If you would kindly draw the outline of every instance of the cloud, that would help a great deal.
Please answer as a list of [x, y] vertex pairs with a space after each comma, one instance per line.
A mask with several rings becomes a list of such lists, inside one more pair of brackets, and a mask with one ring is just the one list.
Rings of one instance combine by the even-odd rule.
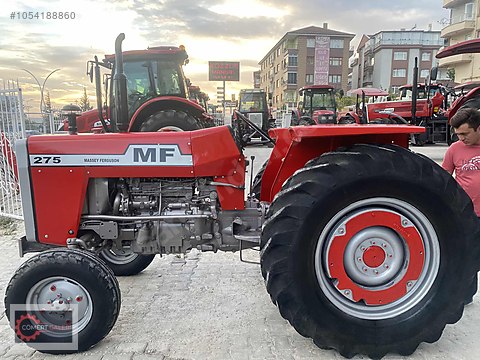
[[[394, 2], [385, 0], [330, 1], [324, 0], [241, 0], [77, 0], [69, 3], [67, 10], [76, 12], [75, 21], [41, 21], [31, 22], [10, 20], [5, 16], [0, 19], [0, 80], [19, 79], [27, 94], [35, 100], [39, 98], [38, 87], [30, 75], [20, 69], [26, 68], [36, 75], [41, 82], [53, 69], [61, 69], [49, 78], [46, 87], [50, 90], [52, 102], [62, 106], [66, 100], [80, 97], [85, 85], [90, 95], [95, 93], [86, 75], [86, 61], [106, 53], [113, 53], [115, 36], [120, 32], [126, 32], [124, 50], [139, 49], [157, 45], [186, 45], [191, 62], [185, 69], [187, 76], [211, 94], [215, 94], [218, 83], [207, 81], [208, 60], [241, 61], [241, 82], [227, 84], [234, 92], [243, 87], [252, 87], [252, 72], [258, 69], [258, 63], [286, 32], [309, 26], [322, 26], [325, 21], [330, 29], [361, 35], [386, 30], [410, 29], [416, 25], [418, 29], [426, 29], [430, 23], [434, 29], [440, 29], [439, 20], [449, 15], [438, 0], [406, 0]], [[6, 14], [10, 11], [51, 11], [65, 7], [65, 0], [13, 0], [5, 4]]]

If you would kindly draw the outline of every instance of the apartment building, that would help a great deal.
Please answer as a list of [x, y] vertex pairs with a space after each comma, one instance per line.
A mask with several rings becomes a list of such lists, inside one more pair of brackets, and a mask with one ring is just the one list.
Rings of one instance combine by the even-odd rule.
[[260, 67], [260, 87], [271, 95], [271, 102], [274, 108], [279, 110], [296, 105], [299, 89], [307, 85], [329, 84], [336, 88], [347, 91], [348, 77], [349, 72], [348, 65], [350, 42], [356, 35], [329, 29], [328, 24], [324, 22], [323, 27], [312, 26], [288, 32], [284, 35], [259, 63]]
[[352, 68], [352, 89], [363, 87], [376, 87], [396, 94], [400, 86], [413, 82], [413, 71], [416, 57], [419, 70], [419, 81], [423, 82], [428, 76], [432, 67], [437, 63], [435, 56], [444, 43], [440, 36], [440, 31], [410, 30], [408, 31], [403, 29], [398, 31], [381, 31], [373, 35], [363, 35], [360, 41], [355, 55], [350, 64]]
[[[446, 45], [452, 45], [467, 40], [480, 37], [480, 0], [443, 0], [443, 7], [450, 10], [450, 16], [445, 27], [441, 30], [441, 35], [445, 40]], [[462, 54], [439, 60], [439, 67], [443, 69], [455, 69], [455, 82], [462, 83], [473, 80], [480, 80], [480, 54]]]

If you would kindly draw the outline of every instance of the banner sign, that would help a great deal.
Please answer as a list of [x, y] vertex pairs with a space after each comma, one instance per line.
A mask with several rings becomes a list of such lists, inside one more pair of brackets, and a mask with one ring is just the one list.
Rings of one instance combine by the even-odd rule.
[[209, 61], [209, 81], [239, 81], [239, 73], [240, 63], [238, 62], [214, 61]]
[[317, 36], [315, 40], [315, 54], [314, 77], [314, 85], [328, 85], [329, 69], [330, 45], [330, 38], [323, 36]]

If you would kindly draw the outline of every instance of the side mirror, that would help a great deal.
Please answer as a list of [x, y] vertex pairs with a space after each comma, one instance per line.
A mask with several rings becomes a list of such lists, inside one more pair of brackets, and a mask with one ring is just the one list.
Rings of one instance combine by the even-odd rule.
[[432, 81], [437, 79], [438, 71], [438, 67], [433, 67], [430, 72], [430, 80], [432, 80]]
[[299, 91], [299, 96], [303, 96], [303, 91]]

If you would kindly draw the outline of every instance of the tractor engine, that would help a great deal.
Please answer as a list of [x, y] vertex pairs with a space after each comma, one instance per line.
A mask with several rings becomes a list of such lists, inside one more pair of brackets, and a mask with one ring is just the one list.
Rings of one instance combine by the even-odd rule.
[[86, 247], [98, 251], [106, 248], [121, 249], [127, 247], [135, 253], [152, 254], [182, 253], [191, 248], [214, 251], [221, 250], [229, 251], [238, 249], [240, 240], [249, 241], [251, 246], [257, 245], [264, 211], [256, 200], [249, 202], [251, 207], [240, 213], [235, 211], [221, 211], [218, 203], [216, 187], [210, 184], [213, 180], [206, 178], [188, 179], [123, 178], [125, 179], [92, 179], [89, 184], [87, 198], [78, 237], [86, 243]]

